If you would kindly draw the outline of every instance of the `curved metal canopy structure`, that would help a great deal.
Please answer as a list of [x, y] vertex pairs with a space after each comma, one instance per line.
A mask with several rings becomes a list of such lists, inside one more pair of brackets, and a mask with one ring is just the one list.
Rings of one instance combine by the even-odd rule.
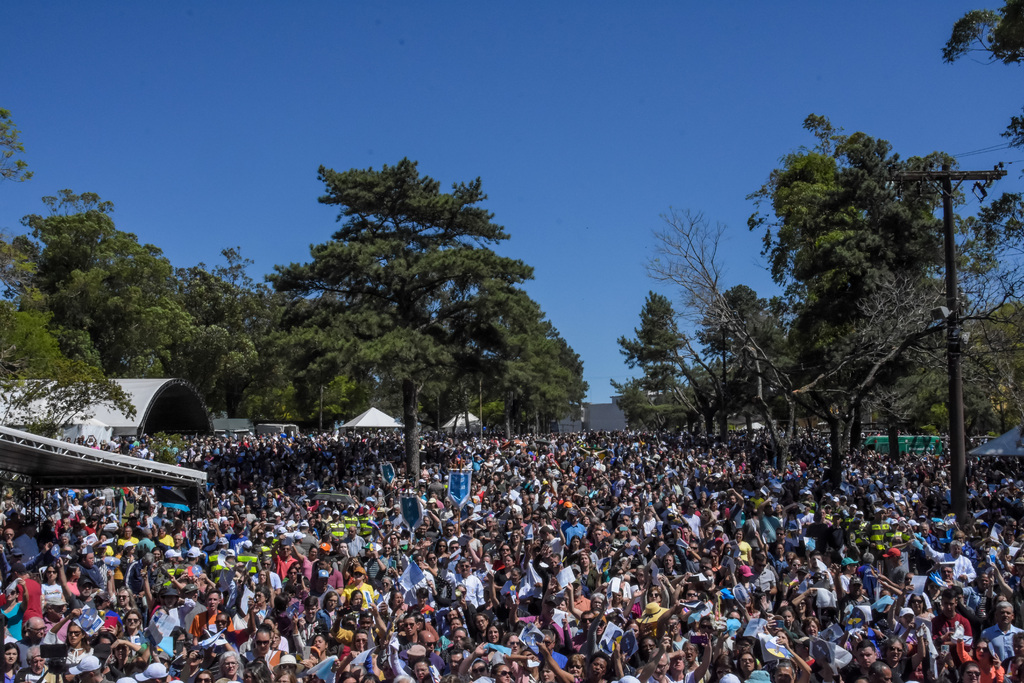
[[136, 409], [133, 419], [108, 406], [95, 406], [89, 409], [94, 419], [113, 428], [113, 435], [128, 435], [151, 434], [160, 432], [195, 433], [213, 433], [213, 427], [209, 413], [202, 398], [191, 384], [181, 379], [114, 379], [129, 397]]
[[195, 470], [107, 452], [52, 439], [5, 427], [0, 427], [0, 479], [9, 483], [42, 488], [92, 488], [104, 486], [201, 486], [206, 484], [206, 474]]

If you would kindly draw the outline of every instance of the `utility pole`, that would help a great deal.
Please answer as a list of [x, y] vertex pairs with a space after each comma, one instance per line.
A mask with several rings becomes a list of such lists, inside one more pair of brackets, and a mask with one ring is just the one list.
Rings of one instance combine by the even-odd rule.
[[898, 173], [893, 177], [899, 182], [937, 182], [942, 189], [943, 207], [946, 306], [949, 312], [946, 316], [946, 341], [948, 381], [948, 408], [950, 423], [950, 479], [952, 508], [959, 522], [963, 523], [967, 515], [966, 453], [962, 383], [961, 357], [965, 345], [962, 338], [961, 320], [956, 265], [956, 249], [952, 201], [955, 181], [958, 188], [961, 183], [969, 180], [991, 182], [1006, 176], [1006, 171], [999, 168], [988, 171], [952, 171], [949, 163], [944, 163], [941, 171], [908, 172]]

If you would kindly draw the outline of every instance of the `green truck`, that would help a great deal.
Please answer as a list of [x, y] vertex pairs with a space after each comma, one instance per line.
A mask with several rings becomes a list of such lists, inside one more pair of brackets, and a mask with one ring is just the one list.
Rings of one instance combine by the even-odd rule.
[[[921, 436], [907, 435], [898, 437], [900, 454], [910, 453], [919, 454], [926, 453], [941, 454], [944, 448], [943, 439], [937, 436]], [[890, 449], [888, 436], [870, 436], [865, 439], [864, 446], [865, 450], [874, 450], [880, 453], [888, 454]]]

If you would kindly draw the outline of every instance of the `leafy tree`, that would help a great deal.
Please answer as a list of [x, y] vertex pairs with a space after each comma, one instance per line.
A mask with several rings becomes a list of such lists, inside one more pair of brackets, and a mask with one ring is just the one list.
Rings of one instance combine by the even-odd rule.
[[95, 415], [89, 410], [98, 405], [108, 405], [131, 417], [135, 415], [135, 408], [119, 385], [103, 376], [100, 370], [79, 361], [58, 359], [48, 364], [44, 375], [35, 377], [28, 373], [0, 378], [0, 394], [5, 398], [0, 403], [0, 424], [22, 425], [28, 431], [50, 437], [59, 437], [61, 428], [75, 419], [87, 419]]
[[[763, 229], [765, 250], [774, 280], [785, 288], [793, 318], [790, 336], [801, 371], [789, 372], [793, 391], [805, 407], [823, 419], [832, 429], [835, 458], [845, 451], [851, 435], [859, 435], [856, 419], [882, 372], [903, 362], [906, 353], [930, 333], [925, 324], [927, 307], [938, 297], [934, 283], [941, 266], [941, 227], [934, 213], [940, 199], [936, 190], [928, 185], [898, 198], [889, 185], [894, 170], [920, 170], [944, 159], [940, 156], [902, 161], [887, 142], [861, 133], [842, 135], [823, 117], [810, 116], [804, 126], [820, 140], [816, 149], [796, 151], [784, 157], [782, 167], [772, 172], [768, 183], [753, 196], [759, 207], [748, 223], [752, 230]], [[833, 462], [833, 472], [838, 476], [839, 462]]]
[[204, 397], [211, 411], [223, 412], [232, 417], [240, 416], [245, 393], [266, 372], [272, 345], [271, 337], [280, 321], [282, 302], [265, 284], [253, 282], [246, 271], [252, 262], [242, 257], [239, 247], [222, 250], [226, 264], [208, 268], [202, 263], [190, 268], [180, 268], [175, 271], [176, 299], [191, 321], [191, 325], [172, 340], [165, 372], [170, 376], [180, 377], [192, 383]]
[[619, 337], [618, 344], [628, 367], [642, 369], [643, 376], [624, 383], [612, 382], [613, 387], [621, 394], [620, 405], [630, 423], [638, 422], [652, 428], [660, 428], [672, 423], [678, 423], [683, 411], [688, 408], [700, 414], [707, 412], [700, 409], [707, 403], [698, 396], [695, 404], [685, 393], [686, 386], [680, 379], [683, 336], [678, 329], [675, 312], [668, 298], [654, 292], [649, 292], [640, 313], [640, 326], [634, 329], [635, 338]]
[[49, 216], [31, 215], [22, 219], [39, 245], [33, 282], [35, 290], [21, 298], [22, 307], [51, 312], [54, 331], [66, 356], [96, 366], [109, 375], [117, 377], [161, 377], [174, 340], [186, 333], [192, 322], [175, 297], [172, 266], [156, 246], [139, 244], [135, 235], [118, 230], [110, 216], [113, 206], [93, 193], [76, 194], [63, 189], [58, 196], [42, 199], [50, 209]]
[[[722, 228], [713, 229], [698, 216], [677, 216], [662, 239], [661, 256], [650, 268], [656, 277], [679, 285], [689, 314], [704, 322], [706, 329], [723, 332], [723, 346], [732, 349], [752, 379], [752, 400], [761, 410], [778, 448], [785, 440], [774, 419], [772, 406], [782, 399], [789, 407], [791, 426], [796, 409], [817, 416], [831, 428], [834, 478], [841, 472], [841, 455], [860, 432], [857, 417], [882, 378], [894, 382], [912, 352], [927, 345], [934, 328], [928, 327], [928, 311], [939, 298], [940, 287], [936, 280], [941, 268], [941, 230], [934, 213], [940, 198], [935, 188], [924, 185], [898, 197], [890, 182], [894, 171], [924, 169], [948, 158], [939, 155], [901, 160], [886, 142], [861, 133], [845, 135], [825, 118], [812, 115], [804, 123], [819, 143], [812, 149], [802, 148], [784, 157], [763, 187], [752, 195], [757, 209], [749, 221], [750, 229], [764, 231], [764, 250], [774, 280], [785, 289], [785, 297], [774, 303], [773, 324], [756, 324], [724, 295], [717, 257]], [[979, 240], [965, 259], [981, 273], [988, 260]]]
[[19, 138], [20, 132], [11, 120], [11, 114], [9, 110], [0, 108], [0, 180], [24, 181], [30, 179], [33, 173], [27, 169], [28, 163], [16, 156], [24, 153], [24, 147]]
[[405, 158], [394, 166], [338, 172], [321, 166], [318, 174], [328, 191], [319, 201], [340, 208], [339, 221], [345, 221], [329, 242], [312, 246], [310, 263], [276, 267], [270, 281], [292, 299], [291, 319], [304, 326], [326, 315], [352, 339], [359, 340], [351, 360], [355, 366], [392, 374], [402, 385], [407, 474], [415, 478], [419, 472], [419, 394], [423, 385], [441, 370], [452, 365], [465, 345], [460, 332], [469, 326], [480, 331], [489, 324], [481, 314], [493, 297], [532, 277], [532, 270], [522, 262], [499, 256], [489, 247], [508, 238], [506, 233], [479, 204], [486, 199], [480, 180], [454, 184], [450, 193], [441, 193], [439, 181], [419, 174], [416, 163]]
[[153, 452], [155, 461], [172, 465], [177, 464], [179, 454], [190, 447], [189, 441], [179, 434], [169, 434], [162, 432], [157, 432], [148, 440], [147, 445], [149, 449]]
[[943, 50], [943, 57], [946, 62], [953, 62], [974, 52], [988, 53], [992, 59], [1008, 64], [1019, 63], [1024, 57], [1024, 0], [1007, 0], [1003, 7], [997, 10], [973, 10], [968, 12], [954, 24], [951, 36]]
[[34, 270], [34, 251], [22, 236], [18, 236], [12, 239], [0, 232], [0, 297], [7, 298], [13, 298], [22, 294], [30, 284]]

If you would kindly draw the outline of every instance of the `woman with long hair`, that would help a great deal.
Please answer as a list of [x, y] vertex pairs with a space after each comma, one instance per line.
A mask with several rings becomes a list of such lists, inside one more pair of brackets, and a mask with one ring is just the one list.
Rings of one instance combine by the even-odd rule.
[[960, 661], [964, 663], [971, 662], [977, 663], [981, 671], [981, 677], [979, 683], [1004, 683], [1005, 671], [999, 659], [994, 656], [989, 642], [982, 637], [974, 641], [973, 651], [968, 652], [963, 640], [956, 640], [956, 651]]
[[5, 644], [3, 660], [0, 664], [2, 668], [4, 675], [3, 683], [13, 683], [20, 668], [20, 652], [17, 643], [12, 642]]

